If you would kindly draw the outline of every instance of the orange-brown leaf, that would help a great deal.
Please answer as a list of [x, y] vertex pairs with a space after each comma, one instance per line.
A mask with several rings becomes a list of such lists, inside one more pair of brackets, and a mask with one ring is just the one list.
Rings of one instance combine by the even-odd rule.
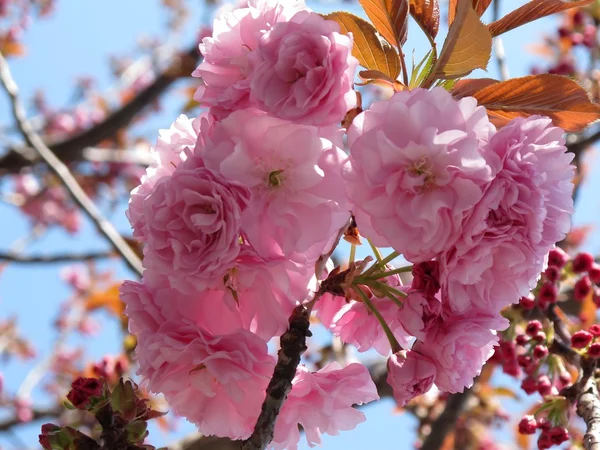
[[585, 6], [594, 2], [596, 0], [531, 0], [515, 10], [500, 19], [489, 24], [488, 27], [492, 36], [497, 36], [506, 32], [543, 17], [572, 8]]
[[525, 117], [538, 114], [550, 117], [556, 125], [570, 132], [580, 131], [593, 122], [600, 119], [600, 105], [591, 102], [585, 90], [575, 82], [565, 77], [547, 74], [541, 74], [517, 78], [492, 84], [470, 94], [478, 100], [479, 104], [485, 106], [490, 116], [498, 126], [503, 126], [509, 121], [517, 117]]
[[431, 42], [433, 42], [439, 30], [439, 15], [440, 17], [438, 0], [410, 0], [410, 12], [413, 17], [426, 34]]
[[453, 87], [450, 91], [455, 98], [458, 99], [469, 96], [473, 96], [477, 92], [486, 87], [499, 82], [499, 81], [494, 79], [488, 78], [482, 78], [480, 79], [466, 79], [457, 81]]
[[120, 298], [119, 291], [120, 282], [112, 285], [105, 290], [92, 292], [87, 298], [85, 304], [86, 310], [91, 311], [99, 309], [106, 309], [107, 311], [112, 313], [116, 316], [121, 316], [124, 310], [124, 305]]
[[400, 47], [405, 43], [407, 37], [408, 25], [409, 0], [359, 0], [360, 3], [367, 15], [377, 30], [387, 41]]
[[15, 56], [13, 57], [23, 56], [25, 53], [25, 46], [21, 43], [11, 39], [3, 38], [0, 41], [0, 51], [4, 56], [8, 57]]
[[468, 74], [476, 68], [486, 69], [491, 54], [492, 42], [492, 37], [487, 29], [471, 6], [471, 0], [458, 0], [455, 20], [450, 27], [443, 47], [433, 73], [436, 78], [447, 79], [459, 78]]
[[347, 33], [352, 32], [354, 40], [353, 54], [358, 60], [360, 65], [370, 70], [376, 70], [381, 72], [393, 79], [397, 78], [400, 72], [400, 62], [398, 54], [394, 48], [387, 42], [382, 42], [373, 26], [365, 20], [359, 17], [349, 13], [340, 11], [323, 16], [327, 19], [336, 21], [340, 26], [342, 32]]
[[[472, 4], [473, 8], [480, 18], [483, 15], [493, 0], [472, 0]], [[455, 15], [456, 11], [457, 0], [449, 0], [448, 21], [449, 26], [454, 20]]]

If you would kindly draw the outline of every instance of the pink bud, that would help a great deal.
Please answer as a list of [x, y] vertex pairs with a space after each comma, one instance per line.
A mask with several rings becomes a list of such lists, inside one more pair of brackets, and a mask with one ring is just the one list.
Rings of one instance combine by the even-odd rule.
[[588, 270], [588, 274], [592, 282], [596, 284], [600, 284], [600, 265], [594, 263], [590, 269]]
[[532, 337], [538, 334], [542, 329], [543, 328], [541, 322], [537, 320], [531, 320], [527, 325], [526, 330], [526, 334]]
[[590, 253], [584, 252], [580, 252], [582, 253], [577, 254], [573, 260], [572, 265], [573, 271], [577, 273], [588, 272], [592, 267], [594, 263], [594, 257]]
[[555, 267], [560, 268], [564, 267], [569, 260], [568, 254], [559, 248], [553, 248], [549, 253], [548, 264]]
[[535, 418], [531, 415], [525, 415], [519, 423], [518, 428], [520, 434], [528, 435], [536, 433], [537, 428], [537, 423]]
[[584, 348], [593, 340], [593, 335], [587, 331], [581, 330], [574, 333], [571, 338], [571, 345], [575, 348], [579, 349]]
[[575, 300], [579, 301], [583, 301], [590, 293], [592, 289], [592, 283], [588, 275], [585, 275], [579, 279], [576, 283], [574, 287], [574, 291], [573, 292]]

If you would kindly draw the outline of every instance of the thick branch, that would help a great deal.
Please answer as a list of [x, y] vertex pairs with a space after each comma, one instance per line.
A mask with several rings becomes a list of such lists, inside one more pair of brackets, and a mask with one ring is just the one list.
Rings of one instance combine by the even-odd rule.
[[289, 320], [289, 328], [282, 336], [280, 340], [280, 349], [278, 353], [278, 360], [266, 391], [266, 397], [262, 405], [262, 409], [252, 434], [242, 445], [242, 450], [264, 450], [273, 438], [275, 423], [281, 408], [291, 389], [294, 376], [302, 355], [306, 349], [306, 338], [310, 336], [309, 325], [309, 309], [303, 305], [296, 307]]
[[71, 262], [86, 261], [109, 258], [117, 255], [113, 252], [102, 252], [80, 253], [72, 253], [52, 255], [24, 255], [19, 253], [11, 252], [4, 253], [0, 251], [0, 261], [5, 261], [13, 263], [27, 264], [48, 263], [56, 263]]
[[0, 53], [0, 78], [3, 87], [9, 96], [12, 104], [12, 110], [20, 131], [29, 146], [36, 150], [40, 157], [60, 180], [75, 202], [87, 215], [93, 221], [100, 233], [104, 235], [132, 270], [141, 276], [142, 270], [141, 262], [135, 253], [123, 238], [115, 229], [109, 221], [105, 219], [99, 210], [78, 183], [69, 170], [44, 143], [40, 137], [33, 129], [26, 117], [24, 109], [18, 98], [18, 88], [12, 77], [7, 62]]
[[[32, 421], [43, 419], [57, 418], [64, 410], [63, 406], [59, 408], [55, 407], [50, 408], [45, 408], [33, 409], [32, 414]], [[13, 427], [24, 424], [31, 423], [29, 422], [23, 422], [15, 416], [8, 419], [0, 423], [0, 432], [10, 431]]]
[[471, 395], [471, 388], [461, 393], [453, 394], [449, 396], [443, 411], [431, 426], [431, 431], [421, 446], [421, 450], [439, 450], [448, 434], [454, 427], [467, 402]]
[[585, 421], [587, 429], [583, 439], [583, 443], [585, 450], [600, 450], [600, 401], [597, 383], [594, 376], [595, 364], [591, 364], [590, 367], [585, 367], [583, 371], [582, 385], [577, 400], [577, 414]]
[[[105, 140], [115, 136], [117, 131], [125, 127], [141, 112], [160, 97], [181, 75], [191, 73], [199, 57], [196, 44], [192, 48], [183, 53], [179, 59], [170, 67], [158, 76], [153, 83], [141, 91], [129, 102], [108, 117], [102, 122], [74, 136], [62, 141], [48, 144], [53, 153], [61, 160], [65, 162], [74, 161], [80, 159], [85, 148], [95, 146]], [[12, 149], [0, 159], [0, 171], [16, 172], [25, 167], [41, 161], [37, 152], [32, 148]], [[181, 67], [174, 71], [174, 67]]]

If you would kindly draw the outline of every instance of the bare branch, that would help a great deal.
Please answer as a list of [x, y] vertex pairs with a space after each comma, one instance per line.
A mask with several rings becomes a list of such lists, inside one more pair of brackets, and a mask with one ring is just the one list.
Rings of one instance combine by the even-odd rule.
[[13, 114], [21, 132], [28, 145], [35, 149], [41, 158], [61, 181], [74, 200], [94, 223], [101, 234], [105, 236], [131, 269], [141, 276], [142, 272], [141, 262], [135, 253], [110, 222], [105, 219], [97, 207], [87, 195], [67, 168], [45, 144], [38, 134], [33, 130], [26, 117], [24, 109], [18, 98], [18, 87], [13, 79], [7, 62], [1, 53], [0, 56], [0, 80], [11, 101]]
[[0, 261], [23, 264], [52, 263], [58, 263], [71, 262], [86, 261], [109, 258], [117, 256], [114, 252], [102, 252], [80, 253], [69, 253], [53, 255], [25, 255], [14, 252], [0, 252]]
[[577, 414], [585, 421], [587, 429], [583, 439], [583, 443], [585, 450], [600, 450], [600, 400], [597, 383], [594, 375], [596, 363], [584, 365], [582, 378], [580, 382], [580, 391], [577, 400]]
[[[155, 101], [180, 77], [191, 73], [199, 57], [196, 43], [192, 48], [182, 53], [178, 59], [166, 70], [157, 77], [154, 82], [140, 92], [129, 102], [108, 117], [102, 122], [78, 134], [60, 142], [49, 143], [48, 146], [57, 157], [66, 162], [79, 160], [82, 156], [83, 150], [88, 147], [93, 147], [105, 140], [115, 136], [117, 131], [127, 126], [138, 114]], [[23, 168], [40, 162], [40, 156], [28, 142], [31, 148], [12, 149], [0, 159], [0, 172], [17, 172]]]
[[[44, 408], [33, 409], [32, 414], [32, 421], [43, 419], [55, 418], [59, 416], [65, 410], [61, 405], [60, 407]], [[9, 430], [16, 426], [26, 424], [31, 422], [25, 423], [21, 421], [15, 416], [8, 419], [0, 423], [0, 432], [8, 431]]]
[[309, 325], [310, 309], [303, 305], [299, 305], [294, 310], [289, 320], [289, 328], [281, 337], [277, 363], [266, 391], [266, 397], [252, 435], [242, 445], [242, 450], [264, 450], [273, 438], [275, 423], [281, 408], [292, 387], [292, 381], [294, 377], [302, 355], [306, 349], [306, 338], [310, 336]]
[[431, 426], [431, 431], [421, 446], [421, 450], [439, 450], [448, 434], [454, 427], [467, 402], [471, 395], [472, 390], [468, 389], [461, 393], [453, 394], [449, 396], [443, 411]]

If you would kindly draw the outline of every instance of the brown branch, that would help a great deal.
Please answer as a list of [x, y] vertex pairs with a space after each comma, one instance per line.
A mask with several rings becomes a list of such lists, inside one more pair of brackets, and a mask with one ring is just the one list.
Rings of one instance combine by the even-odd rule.
[[439, 450], [442, 446], [447, 435], [454, 427], [468, 400], [471, 396], [472, 388], [466, 390], [462, 393], [453, 394], [449, 396], [443, 411], [431, 426], [431, 432], [424, 441], [420, 450]]
[[[95, 146], [105, 140], [114, 137], [119, 130], [129, 125], [132, 120], [149, 105], [156, 101], [180, 76], [190, 74], [199, 59], [199, 55], [196, 43], [193, 47], [182, 53], [178, 59], [166, 70], [162, 73], [147, 87], [141, 91], [129, 102], [109, 116], [102, 122], [76, 135], [59, 142], [49, 143], [48, 146], [59, 159], [65, 162], [75, 161], [81, 159], [84, 148]], [[13, 148], [0, 158], [0, 172], [16, 172], [25, 167], [42, 161], [34, 148]]]
[[18, 97], [18, 87], [13, 79], [7, 62], [0, 53], [0, 76], [1, 84], [11, 100], [12, 111], [20, 131], [29, 146], [36, 150], [40, 157], [60, 180], [78, 206], [83, 210], [96, 226], [99, 232], [104, 235], [132, 270], [141, 276], [142, 268], [140, 260], [132, 249], [109, 221], [105, 219], [99, 210], [78, 183], [69, 170], [46, 145], [33, 129], [26, 116]]
[[117, 256], [114, 252], [102, 252], [80, 253], [70, 253], [51, 255], [25, 255], [14, 252], [0, 252], [0, 261], [23, 264], [52, 263], [58, 263], [71, 262], [86, 261], [109, 258]]
[[278, 360], [266, 391], [266, 397], [252, 435], [242, 443], [242, 450], [264, 450], [273, 438], [275, 423], [280, 410], [292, 387], [292, 381], [294, 377], [302, 355], [306, 349], [306, 338], [312, 335], [309, 330], [309, 321], [310, 309], [303, 305], [299, 305], [293, 312], [289, 320], [289, 328], [282, 336], [280, 340], [280, 349], [278, 353]]
[[585, 361], [582, 368], [582, 379], [578, 382], [580, 389], [577, 398], [577, 414], [585, 421], [587, 430], [584, 436], [583, 443], [585, 450], [600, 450], [600, 401], [597, 383], [594, 374], [596, 367], [596, 361]]
[[29, 424], [33, 421], [44, 419], [56, 418], [65, 410], [62, 406], [60, 407], [43, 408], [33, 409], [32, 412], [32, 417], [31, 421], [27, 422], [23, 422], [16, 417], [12, 417], [0, 423], [0, 432], [5, 432], [10, 430], [16, 426]]

